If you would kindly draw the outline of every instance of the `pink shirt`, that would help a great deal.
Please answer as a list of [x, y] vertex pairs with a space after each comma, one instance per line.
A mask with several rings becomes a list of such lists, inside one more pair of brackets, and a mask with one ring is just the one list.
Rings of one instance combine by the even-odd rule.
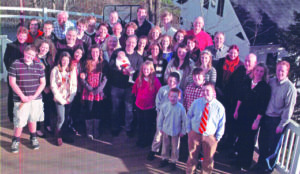
[[160, 82], [159, 82], [158, 78], [155, 77], [154, 84], [153, 84], [154, 86], [152, 90], [150, 88], [150, 84], [147, 80], [146, 82], [143, 78], [142, 86], [139, 89], [137, 85], [138, 83], [138, 78], [135, 82], [132, 88], [132, 93], [135, 94], [136, 98], [136, 102], [135, 103], [138, 108], [142, 110], [146, 110], [151, 109], [155, 107], [155, 98], [158, 91], [161, 86]]
[[203, 30], [196, 35], [195, 35], [193, 30], [189, 30], [188, 32], [187, 30], [187, 35], [191, 35], [195, 36], [198, 43], [198, 48], [201, 50], [199, 51], [203, 51], [207, 46], [213, 45], [212, 39], [211, 38], [209, 34], [204, 31]]

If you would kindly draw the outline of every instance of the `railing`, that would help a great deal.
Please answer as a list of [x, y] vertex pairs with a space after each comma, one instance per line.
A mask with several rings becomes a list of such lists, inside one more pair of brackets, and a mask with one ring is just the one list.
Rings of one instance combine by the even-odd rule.
[[300, 159], [299, 161], [300, 155], [300, 126], [296, 122], [292, 120], [288, 125], [286, 130], [284, 134], [283, 142], [280, 149], [279, 153], [279, 157], [277, 163], [276, 168], [279, 173], [298, 174], [300, 173]]
[[7, 71], [4, 64], [4, 54], [6, 49], [7, 43], [11, 43], [12, 41], [8, 39], [6, 35], [0, 35], [0, 54], [1, 52], [0, 57], [0, 82], [3, 79], [6, 83], [7, 79]]

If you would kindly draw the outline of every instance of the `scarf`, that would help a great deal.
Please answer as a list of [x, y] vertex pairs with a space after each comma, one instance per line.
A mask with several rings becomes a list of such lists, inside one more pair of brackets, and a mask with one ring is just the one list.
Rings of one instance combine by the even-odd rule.
[[223, 81], [228, 81], [229, 78], [237, 67], [237, 65], [238, 65], [240, 61], [239, 57], [235, 58], [237, 59], [232, 60], [228, 57], [226, 57], [225, 60], [223, 67]]

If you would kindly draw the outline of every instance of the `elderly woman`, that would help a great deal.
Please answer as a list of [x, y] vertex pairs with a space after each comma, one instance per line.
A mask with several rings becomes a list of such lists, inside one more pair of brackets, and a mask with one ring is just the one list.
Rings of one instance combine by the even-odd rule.
[[205, 82], [210, 82], [214, 84], [216, 83], [217, 75], [217, 73], [215, 69], [212, 65], [212, 55], [210, 51], [206, 50], [205, 50], [200, 54], [200, 58], [197, 63], [196, 61], [196, 66], [202, 68], [205, 74]]
[[112, 35], [113, 36], [109, 36], [106, 40], [106, 48], [103, 52], [103, 57], [108, 63], [110, 59], [113, 52], [118, 48], [119, 48], [118, 45], [118, 40], [116, 36]]
[[164, 75], [165, 82], [167, 82], [167, 80], [169, 76], [170, 73], [175, 71], [179, 73], [180, 75], [180, 82], [179, 86], [182, 91], [184, 91], [186, 87], [189, 83], [192, 83], [192, 71], [194, 67], [194, 63], [193, 61], [189, 59], [187, 48], [185, 44], [180, 44], [177, 49], [175, 56], [168, 64]]
[[270, 99], [271, 93], [271, 88], [267, 83], [268, 71], [267, 67], [263, 63], [259, 63], [254, 69], [251, 76], [241, 83], [240, 90], [238, 97], [238, 102], [234, 113], [234, 117], [238, 122], [238, 136], [239, 136], [237, 144], [237, 159], [236, 164], [242, 169], [248, 169], [251, 165], [253, 156], [255, 141], [255, 136], [258, 132], [258, 128], [261, 117], [264, 115]]

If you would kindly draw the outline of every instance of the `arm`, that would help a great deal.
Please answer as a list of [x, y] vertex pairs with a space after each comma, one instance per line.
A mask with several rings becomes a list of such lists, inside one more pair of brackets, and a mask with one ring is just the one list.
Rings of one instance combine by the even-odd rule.
[[83, 86], [85, 88], [90, 92], [94, 91], [93, 90], [93, 89], [88, 83], [86, 80], [87, 76], [85, 75], [84, 77], [82, 74], [80, 79]]
[[162, 91], [163, 93], [162, 89], [162, 87], [158, 92], [155, 99], [156, 111], [159, 112], [160, 110], [161, 103], [162, 97]]
[[68, 102], [64, 99], [63, 98], [59, 92], [58, 89], [57, 81], [56, 76], [58, 76], [58, 71], [57, 67], [54, 67], [52, 71], [51, 70], [50, 81], [50, 86], [54, 96], [55, 100], [59, 103], [63, 105], [67, 103]]
[[28, 96], [25, 96], [24, 94], [16, 83], [16, 77], [10, 76], [9, 77], [9, 83], [12, 89], [21, 99], [21, 101], [25, 103], [30, 101]]
[[237, 120], [238, 118], [238, 111], [240, 106], [242, 102], [239, 100], [238, 99], [237, 105], [235, 109], [234, 115], [234, 119]]
[[211, 73], [210, 82], [214, 83], [215, 85], [216, 83], [217, 77], [217, 73], [215, 68], [213, 66], [211, 69]]
[[188, 114], [187, 112], [186, 123], [186, 133], [189, 133], [192, 129], [192, 123], [191, 121], [194, 116], [193, 114], [195, 106], [195, 102], [194, 101], [189, 109]]
[[217, 128], [215, 136], [217, 140], [217, 141], [221, 141], [220, 140], [222, 137], [224, 133], [225, 127], [226, 118], [225, 115], [225, 110], [222, 106], [222, 108], [220, 108], [219, 113], [218, 113], [220, 117], [219, 123], [217, 124]]
[[72, 69], [74, 70], [71, 72], [71, 80], [73, 82], [69, 85], [71, 85], [70, 87], [71, 91], [70, 89], [70, 95], [68, 100], [67, 98], [67, 103], [71, 103], [73, 100], [76, 94], [77, 90], [77, 78], [76, 69]]
[[32, 96], [32, 100], [35, 100], [41, 93], [45, 87], [46, 86], [46, 82], [45, 77], [41, 77], [40, 80], [40, 84], [34, 95]]
[[97, 87], [93, 90], [94, 94], [98, 94], [102, 92], [103, 92], [104, 87], [106, 86], [107, 80], [106, 76], [104, 76], [102, 81], [102, 83], [100, 78], [100, 82], [98, 87]]

